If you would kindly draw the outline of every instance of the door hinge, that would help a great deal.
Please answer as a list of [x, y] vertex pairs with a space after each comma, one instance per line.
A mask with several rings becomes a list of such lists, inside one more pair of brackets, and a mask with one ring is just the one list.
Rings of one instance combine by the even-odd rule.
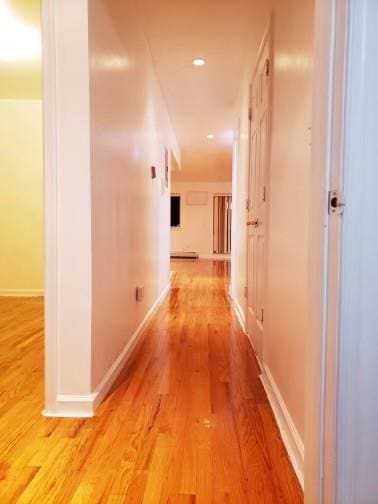
[[331, 190], [328, 194], [328, 211], [329, 215], [342, 215], [344, 211], [345, 203], [343, 195], [340, 191], [336, 190]]
[[246, 210], [249, 211], [250, 207], [250, 201], [248, 198], [246, 201]]
[[252, 107], [249, 107], [248, 112], [248, 117], [249, 121], [252, 121]]
[[268, 76], [270, 75], [270, 60], [268, 59], [266, 59], [265, 66], [265, 75]]
[[262, 307], [261, 312], [261, 321], [263, 324], [264, 320], [264, 310]]
[[244, 294], [247, 299], [248, 296], [248, 288], [246, 285], [244, 288]]
[[264, 186], [263, 191], [263, 202], [266, 202], [266, 186]]

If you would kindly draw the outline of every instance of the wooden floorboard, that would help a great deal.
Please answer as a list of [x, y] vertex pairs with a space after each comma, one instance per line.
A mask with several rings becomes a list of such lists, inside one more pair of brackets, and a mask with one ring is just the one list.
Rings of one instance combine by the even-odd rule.
[[115, 385], [93, 419], [48, 419], [41, 416], [43, 405], [43, 300], [39, 298], [0, 298], [0, 503], [111, 503], [193, 503], [200, 504], [223, 503], [281, 503], [294, 504], [303, 502], [303, 494], [289, 461], [260, 380], [258, 366], [252, 350], [233, 313], [228, 298], [230, 262], [178, 260], [172, 262], [173, 276], [171, 292], [146, 329], [143, 339]]

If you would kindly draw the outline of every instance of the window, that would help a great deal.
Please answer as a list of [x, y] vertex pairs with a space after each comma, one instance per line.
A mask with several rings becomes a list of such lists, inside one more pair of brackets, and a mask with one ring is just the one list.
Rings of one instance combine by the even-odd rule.
[[181, 196], [179, 195], [171, 195], [171, 227], [180, 227], [181, 223]]

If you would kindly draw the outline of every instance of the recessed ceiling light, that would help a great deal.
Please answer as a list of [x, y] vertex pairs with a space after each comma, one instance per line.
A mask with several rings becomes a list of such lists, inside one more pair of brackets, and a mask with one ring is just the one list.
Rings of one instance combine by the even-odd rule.
[[208, 139], [210, 139], [208, 140], [214, 139], [214, 134], [209, 134], [205, 137]]
[[200, 58], [196, 58], [194, 59], [193, 60], [193, 65], [196, 66], [204, 66], [206, 62], [205, 61], [204, 59]]

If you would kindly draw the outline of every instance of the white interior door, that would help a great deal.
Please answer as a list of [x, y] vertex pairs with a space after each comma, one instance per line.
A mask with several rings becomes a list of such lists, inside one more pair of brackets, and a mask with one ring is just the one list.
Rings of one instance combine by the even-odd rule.
[[247, 287], [247, 331], [258, 357], [262, 363], [264, 316], [264, 276], [265, 266], [267, 205], [266, 204], [266, 183], [268, 144], [269, 100], [269, 45], [267, 40], [261, 52], [256, 71], [251, 87], [250, 100], [250, 141], [248, 203], [247, 232], [247, 268], [248, 272]]

